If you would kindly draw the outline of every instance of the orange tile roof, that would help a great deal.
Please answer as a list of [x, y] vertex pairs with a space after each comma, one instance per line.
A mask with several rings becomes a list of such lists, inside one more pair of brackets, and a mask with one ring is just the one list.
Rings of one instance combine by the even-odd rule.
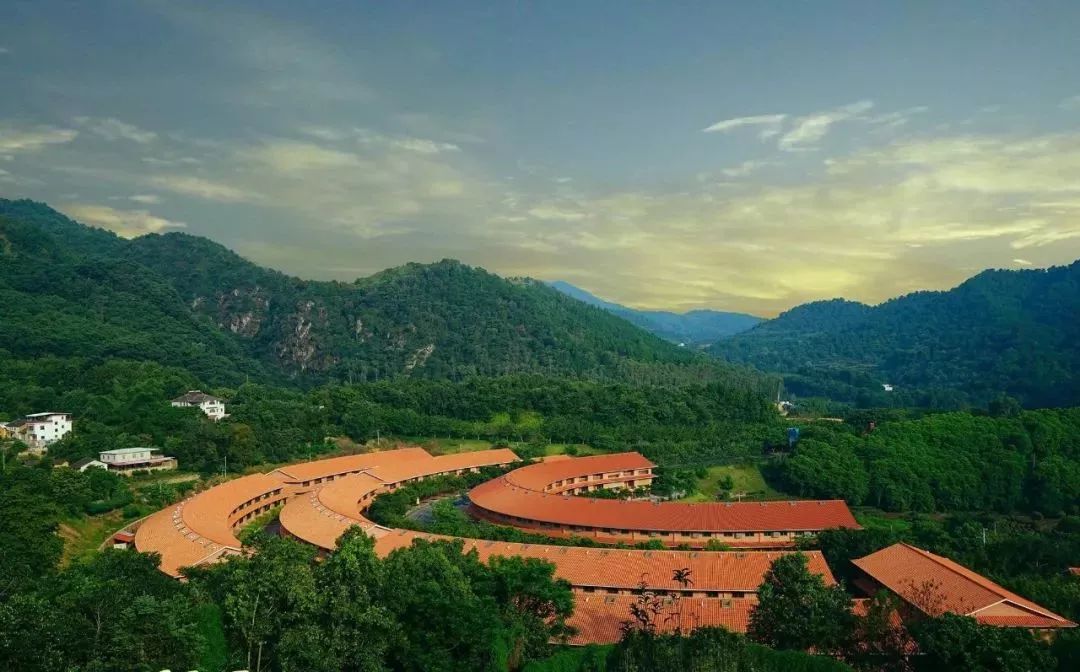
[[498, 514], [547, 523], [594, 528], [664, 532], [719, 531], [742, 532], [794, 531], [816, 531], [835, 527], [858, 528], [857, 523], [843, 500], [715, 503], [698, 503], [604, 500], [549, 493], [520, 487], [514, 483], [516, 470], [506, 476], [488, 481], [470, 491], [469, 498], [476, 506]]
[[475, 451], [432, 457], [426, 460], [398, 460], [385, 464], [376, 465], [369, 471], [372, 475], [387, 483], [396, 483], [413, 478], [424, 477], [476, 468], [509, 464], [520, 460], [510, 449], [493, 449], [491, 450]]
[[[635, 590], [643, 579], [651, 589], [675, 590], [681, 587], [671, 579], [675, 569], [690, 568], [693, 584], [688, 590], [722, 592], [756, 592], [773, 561], [791, 551], [700, 552], [688, 551], [653, 551], [557, 546], [541, 544], [527, 544], [470, 539], [463, 539], [465, 552], [476, 550], [482, 562], [496, 556], [516, 556], [541, 559], [555, 564], [555, 574], [577, 587], [604, 587]], [[415, 539], [446, 539], [450, 538], [402, 530], [396, 530], [377, 539], [376, 552], [383, 557], [396, 549], [411, 546]], [[822, 575], [827, 585], [834, 585], [835, 581], [820, 551], [807, 551], [810, 571]]]
[[862, 571], [909, 603], [924, 612], [933, 615], [946, 612], [972, 616], [977, 620], [988, 625], [1039, 628], [1075, 627], [1074, 623], [1010, 591], [949, 559], [903, 543], [898, 543], [852, 562]]
[[320, 488], [316, 492], [318, 502], [330, 510], [356, 518], [362, 519], [359, 503], [363, 496], [379, 491], [386, 487], [386, 483], [371, 472], [365, 472], [341, 478]]
[[432, 456], [420, 447], [407, 447], [399, 449], [343, 456], [285, 466], [274, 470], [270, 474], [286, 482], [297, 483], [369, 469], [379, 465], [388, 466], [401, 462], [413, 462], [431, 460]]
[[[283, 528], [293, 536], [326, 550], [335, 549], [338, 538], [351, 526], [359, 525], [369, 533], [377, 536], [386, 530], [363, 517], [358, 504], [364, 495], [384, 489], [387, 485], [412, 478], [517, 461], [517, 456], [507, 448], [433, 457], [418, 448], [377, 453], [365, 454], [365, 464], [376, 464], [362, 472], [347, 475], [317, 487], [311, 492], [291, 498], [280, 511], [279, 520]], [[342, 465], [352, 468], [360, 464], [358, 460], [343, 462], [338, 457], [313, 463], [316, 467], [296, 472], [304, 479], [324, 478], [331, 474], [337, 474]]]
[[590, 456], [552, 461], [548, 460], [528, 465], [515, 470], [506, 476], [508, 482], [521, 488], [542, 491], [545, 486], [568, 478], [595, 474], [654, 468], [656, 465], [637, 452], [620, 453]]
[[188, 499], [152, 515], [139, 526], [135, 536], [135, 547], [142, 552], [154, 552], [160, 554], [162, 571], [178, 577], [180, 568], [209, 561], [224, 554], [240, 552], [241, 544], [232, 531], [231, 518], [235, 509], [258, 497], [268, 496], [264, 503], [274, 503], [286, 495], [284, 483], [262, 473], [231, 480], [194, 495]]
[[[279, 521], [283, 529], [294, 537], [325, 550], [331, 550], [336, 548], [338, 538], [350, 527], [357, 525], [364, 529], [369, 536], [378, 536], [389, 532], [365, 518], [357, 512], [355, 502], [351, 505], [354, 513], [349, 515], [327, 507], [320, 497], [321, 489], [308, 493], [304, 493], [290, 499], [282, 509], [279, 515]], [[355, 479], [371, 478], [362, 474], [344, 478], [334, 482], [334, 486]]]
[[[667, 611], [657, 621], [658, 632], [673, 632], [679, 625], [684, 633], [702, 627], [721, 627], [734, 632], [743, 633], [747, 631], [751, 612], [756, 602], [746, 599], [684, 598], [679, 601], [678, 612], [670, 601], [665, 603]], [[621, 639], [623, 623], [631, 619], [630, 610], [636, 596], [590, 594], [576, 594], [575, 599], [575, 610], [568, 623], [579, 631], [567, 643], [574, 645], [615, 643]]]

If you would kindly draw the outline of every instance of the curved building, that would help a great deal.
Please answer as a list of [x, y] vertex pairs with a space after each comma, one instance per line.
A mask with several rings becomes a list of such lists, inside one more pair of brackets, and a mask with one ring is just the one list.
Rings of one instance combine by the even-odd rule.
[[[327, 552], [332, 551], [343, 532], [357, 525], [375, 540], [375, 552], [382, 557], [421, 540], [455, 540], [451, 538], [380, 526], [367, 519], [364, 513], [378, 494], [430, 477], [476, 471], [485, 466], [510, 464], [518, 459], [510, 450], [494, 450], [435, 457], [416, 447], [398, 450], [335, 458], [284, 467], [267, 474], [242, 477], [205, 490], [146, 519], [136, 532], [135, 541], [138, 550], [161, 554], [161, 570], [179, 578], [183, 567], [208, 563], [242, 551], [234, 531], [246, 521], [283, 503], [279, 516], [282, 532]], [[571, 644], [616, 642], [635, 598], [642, 590], [659, 590], [671, 594], [663, 598], [671, 609], [660, 629], [689, 628], [712, 625], [744, 632], [761, 583], [772, 562], [787, 551], [746, 551], [712, 552], [592, 548], [460, 539], [464, 552], [475, 552], [483, 562], [494, 556], [519, 556], [544, 560], [554, 564], [556, 576], [570, 582], [575, 598], [575, 613], [570, 622], [578, 631]], [[601, 479], [576, 481], [602, 463], [593, 458], [557, 460], [513, 471], [516, 483], [550, 485], [560, 491], [540, 494], [557, 500], [583, 488], [606, 487], [612, 483], [629, 484], [651, 479], [651, 464], [638, 455], [618, 457], [618, 475], [609, 462], [599, 472]], [[810, 570], [823, 576], [827, 584], [836, 583], [819, 551], [808, 552]], [[691, 582], [675, 582], [675, 570], [688, 570]], [[567, 496], [588, 506], [600, 501]], [[551, 473], [560, 477], [541, 484]]]
[[622, 453], [529, 464], [478, 486], [469, 493], [474, 514], [491, 521], [550, 536], [583, 536], [607, 543], [635, 543], [656, 539], [670, 546], [686, 545], [702, 548], [712, 539], [734, 548], [783, 548], [793, 546], [796, 539], [830, 528], [858, 528], [857, 523], [843, 500], [807, 501], [687, 503], [601, 499], [573, 496], [599, 489], [637, 487], [651, 483], [653, 464], [638, 453]]

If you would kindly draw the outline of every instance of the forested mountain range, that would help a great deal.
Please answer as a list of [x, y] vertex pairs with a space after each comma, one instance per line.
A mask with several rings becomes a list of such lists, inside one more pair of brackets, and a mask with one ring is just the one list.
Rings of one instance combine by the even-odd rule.
[[[948, 291], [920, 291], [873, 306], [838, 299], [801, 305], [744, 333], [717, 341], [709, 351], [730, 361], [748, 363], [762, 370], [784, 373], [787, 387], [799, 394], [854, 400], [864, 405], [909, 404], [948, 406], [985, 402], [1004, 392], [1032, 408], [1080, 405], [1080, 261], [1070, 265], [1042, 270], [987, 270]], [[885, 382], [894, 386], [893, 393], [882, 390]]]
[[152, 234], [129, 240], [73, 221], [40, 203], [0, 199], [0, 298], [7, 309], [0, 330], [0, 348], [17, 357], [55, 356], [112, 357], [152, 361], [187, 369], [207, 383], [232, 384], [245, 379], [360, 382], [404, 376], [455, 380], [474, 375], [537, 373], [648, 383], [740, 379], [757, 386], [762, 377], [674, 346], [606, 312], [571, 299], [544, 284], [528, 279], [508, 280], [455, 261], [405, 265], [351, 283], [306, 281], [258, 266], [209, 239], [178, 233]]
[[702, 309], [678, 313], [669, 311], [639, 310], [606, 301], [582, 289], [564, 281], [554, 281], [550, 286], [569, 296], [612, 313], [664, 339], [691, 347], [708, 345], [723, 337], [746, 331], [761, 322], [761, 318], [749, 314]]

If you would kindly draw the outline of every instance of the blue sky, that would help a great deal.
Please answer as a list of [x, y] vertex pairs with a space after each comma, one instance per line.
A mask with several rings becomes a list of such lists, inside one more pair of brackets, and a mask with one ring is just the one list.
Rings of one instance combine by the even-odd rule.
[[610, 300], [641, 307], [734, 309], [770, 315], [806, 300], [839, 296], [873, 302], [918, 289], [950, 287], [985, 267], [1029, 268], [1069, 262], [1080, 256], [1080, 11], [1078, 3], [911, 2], [646, 3], [642, 2], [456, 3], [213, 3], [36, 1], [6, 3], [0, 38], [0, 196], [42, 199], [81, 221], [129, 235], [177, 230], [210, 237], [254, 260], [304, 277], [349, 279], [401, 263], [454, 257], [502, 274], [568, 280]]

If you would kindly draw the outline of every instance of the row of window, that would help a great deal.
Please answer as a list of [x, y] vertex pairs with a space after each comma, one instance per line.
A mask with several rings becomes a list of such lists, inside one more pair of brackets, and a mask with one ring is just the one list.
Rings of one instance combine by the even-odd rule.
[[253, 504], [280, 494], [283, 491], [279, 488], [267, 493], [265, 493], [250, 499], [235, 507], [230, 513], [230, 518]]
[[787, 532], [783, 531], [743, 532], [681, 532], [677, 531], [667, 532], [640, 530], [595, 528], [587, 526], [565, 525], [537, 521], [519, 517], [494, 513], [494, 517], [508, 522], [547, 529], [560, 529], [572, 532], [596, 533], [614, 536], [626, 536], [633, 535], [652, 538], [662, 538], [670, 536], [697, 539], [739, 539], [759, 537], [774, 538], [789, 538], [807, 536], [813, 536], [813, 532], [806, 531]]
[[[743, 599], [749, 596], [757, 595], [755, 592], [747, 591], [697, 591], [691, 590], [681, 591], [675, 590], [688, 597], [720, 598], [729, 599]], [[595, 594], [638, 595], [644, 592], [642, 588], [627, 588], [596, 586], [581, 586], [576, 589], [583, 593]]]

